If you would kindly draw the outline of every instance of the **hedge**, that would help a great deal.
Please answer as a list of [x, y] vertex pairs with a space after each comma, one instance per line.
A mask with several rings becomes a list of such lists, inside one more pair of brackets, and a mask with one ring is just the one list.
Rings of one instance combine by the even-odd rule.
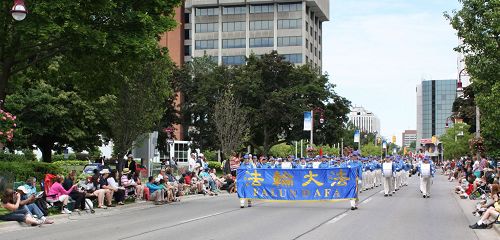
[[221, 166], [221, 163], [217, 161], [208, 161], [208, 165], [210, 169], [215, 169], [220, 170]]
[[59, 174], [63, 173], [63, 169], [56, 165], [48, 163], [40, 162], [30, 162], [26, 161], [24, 162], [0, 162], [0, 175], [11, 175], [9, 176], [4, 176], [11, 181], [26, 181], [30, 177], [36, 177], [37, 181], [39, 182], [43, 181], [45, 174], [49, 173], [54, 174]]

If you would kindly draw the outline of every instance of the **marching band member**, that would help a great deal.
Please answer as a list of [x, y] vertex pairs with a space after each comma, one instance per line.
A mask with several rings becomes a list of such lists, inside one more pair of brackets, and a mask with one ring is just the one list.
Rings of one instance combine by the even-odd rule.
[[321, 163], [319, 164], [319, 168], [330, 168], [330, 163], [328, 162], [326, 157], [324, 155], [321, 159]]
[[[250, 158], [248, 155], [244, 155], [244, 162], [240, 164], [240, 169], [253, 169], [257, 167], [252, 163]], [[240, 207], [243, 208], [244, 208], [245, 203], [245, 199], [240, 199]], [[247, 199], [247, 206], [250, 207], [252, 206], [252, 202], [251, 199]]]
[[423, 161], [418, 168], [419, 174], [420, 172], [421, 181], [420, 188], [422, 192], [423, 196], [423, 198], [429, 198], [430, 196], [430, 192], [431, 182], [435, 172], [436, 171], [432, 161], [430, 161], [429, 157], [424, 157]]
[[360, 155], [359, 151], [354, 151], [351, 155], [351, 159], [348, 163], [348, 167], [351, 168], [356, 169], [356, 175], [358, 179], [356, 190], [356, 199], [352, 200], [350, 200], [351, 206], [351, 210], [356, 210], [358, 209], [359, 195], [359, 188], [362, 181], [362, 165], [360, 161], [358, 159]]
[[386, 160], [385, 161], [382, 165], [382, 170], [384, 181], [384, 195], [385, 197], [390, 196], [392, 196], [392, 193], [395, 193], [394, 188], [394, 173], [395, 171], [394, 166], [392, 160], [389, 156], [386, 156]]

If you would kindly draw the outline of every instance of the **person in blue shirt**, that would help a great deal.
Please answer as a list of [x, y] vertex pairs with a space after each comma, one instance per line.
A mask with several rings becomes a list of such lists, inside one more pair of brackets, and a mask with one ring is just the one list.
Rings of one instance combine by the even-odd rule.
[[349, 165], [347, 166], [355, 171], [356, 171], [356, 176], [358, 180], [356, 190], [356, 197], [354, 200], [350, 200], [351, 206], [351, 210], [356, 210], [358, 209], [359, 195], [359, 190], [362, 178], [362, 165], [360, 161], [359, 160], [360, 155], [359, 151], [354, 151], [350, 156], [350, 160], [347, 165]]
[[[241, 169], [255, 169], [255, 167], [253, 163], [251, 161], [250, 157], [247, 155], [245, 155], [244, 158], [244, 162], [241, 163], [240, 168]], [[240, 207], [243, 208], [244, 208], [245, 203], [245, 199], [240, 199]], [[252, 202], [251, 199], [247, 199], [247, 206], [250, 207], [252, 206]]]
[[307, 167], [307, 163], [305, 158], [301, 158], [300, 161], [301, 162], [297, 164], [296, 167], [298, 169], [306, 169]]
[[324, 168], [322, 169], [330, 168], [330, 166], [329, 162], [328, 162], [326, 157], [322, 157], [321, 159], [321, 163], [319, 164], [319, 168]]

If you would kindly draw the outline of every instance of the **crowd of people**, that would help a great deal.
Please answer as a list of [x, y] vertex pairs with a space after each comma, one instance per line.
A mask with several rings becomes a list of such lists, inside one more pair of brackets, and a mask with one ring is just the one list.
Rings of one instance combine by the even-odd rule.
[[25, 184], [14, 189], [5, 189], [0, 197], [2, 207], [9, 212], [0, 216], [0, 220], [23, 222], [30, 225], [37, 226], [44, 224], [53, 224], [53, 220], [47, 218], [49, 212], [47, 208], [59, 209], [61, 214], [71, 214], [75, 212], [79, 213], [83, 211], [93, 210], [95, 203], [97, 208], [102, 209], [124, 205], [127, 199], [133, 199], [133, 201], [141, 203], [151, 200], [156, 206], [181, 201], [182, 196], [190, 194], [202, 194], [216, 197], [223, 189], [231, 193], [235, 191], [235, 177], [230, 174], [226, 174], [221, 177], [217, 176], [215, 169], [209, 169], [203, 155], [197, 156], [193, 155], [195, 162], [190, 168], [175, 171], [166, 165], [156, 176], [149, 176], [147, 182], [143, 182], [135, 168], [127, 168], [132, 164], [127, 164], [120, 174], [115, 170], [104, 169], [100, 171], [95, 169], [92, 175], [80, 180], [76, 171], [71, 171], [67, 176], [47, 174], [44, 184], [49, 186], [40, 186], [46, 190], [37, 192], [36, 178], [29, 178]]
[[479, 218], [477, 222], [469, 226], [471, 229], [482, 229], [491, 228], [495, 223], [499, 223], [500, 219], [500, 187], [499, 183], [500, 169], [500, 163], [492, 159], [488, 160], [485, 158], [475, 158], [464, 157], [460, 159], [453, 159], [449, 161], [445, 161], [443, 165], [443, 173], [447, 175], [449, 181], [458, 183], [454, 191], [463, 199], [467, 199], [475, 201], [475, 207], [471, 213]]

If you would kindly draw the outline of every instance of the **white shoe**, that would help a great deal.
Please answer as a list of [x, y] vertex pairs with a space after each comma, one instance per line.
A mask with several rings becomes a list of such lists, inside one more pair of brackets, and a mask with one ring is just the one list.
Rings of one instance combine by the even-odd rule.
[[60, 212], [63, 214], [71, 214], [72, 212], [66, 208], [65, 208]]

